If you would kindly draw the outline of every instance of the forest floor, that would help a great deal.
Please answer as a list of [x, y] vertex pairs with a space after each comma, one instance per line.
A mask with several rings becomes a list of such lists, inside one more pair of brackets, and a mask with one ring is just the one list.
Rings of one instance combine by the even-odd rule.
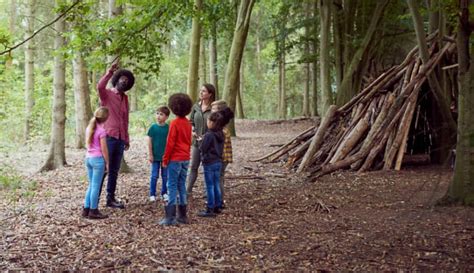
[[68, 167], [45, 173], [35, 173], [46, 156], [47, 147], [19, 148], [12, 152], [0, 154], [0, 162], [11, 165], [22, 174], [21, 185], [0, 188], [0, 270], [83, 270], [90, 269], [113, 270], [127, 269], [140, 270], [280, 270], [383, 271], [390, 270], [419, 271], [474, 271], [474, 208], [458, 207], [438, 207], [433, 205], [446, 191], [452, 176], [452, 171], [438, 166], [407, 167], [400, 171], [379, 171], [362, 174], [338, 172], [311, 182], [291, 174], [278, 163], [253, 163], [248, 161], [276, 149], [272, 144], [282, 144], [311, 125], [311, 121], [274, 123], [269, 121], [237, 121], [238, 137], [233, 140], [234, 162], [228, 169], [226, 185], [226, 210], [215, 219], [204, 219], [196, 216], [198, 211], [204, 208], [202, 174], [199, 175], [198, 186], [189, 205], [191, 224], [172, 227], [162, 227], [156, 224], [163, 215], [162, 204], [148, 202], [148, 170], [145, 139], [135, 139], [125, 156], [134, 173], [119, 175], [118, 194], [126, 203], [126, 210], [117, 210], [101, 207], [110, 218], [103, 220], [90, 220], [79, 217], [87, 184], [83, 160], [84, 150], [67, 149]]

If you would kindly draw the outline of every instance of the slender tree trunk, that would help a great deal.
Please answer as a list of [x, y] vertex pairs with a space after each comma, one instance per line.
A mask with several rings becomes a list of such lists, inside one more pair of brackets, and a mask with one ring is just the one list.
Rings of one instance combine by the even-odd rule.
[[[311, 115], [314, 116], [319, 116], [318, 105], [318, 77], [319, 73], [318, 68], [318, 58], [314, 58], [311, 66], [312, 72], [312, 86]], [[315, 20], [313, 27], [312, 51], [314, 56], [318, 56], [318, 50], [319, 46], [317, 37], [319, 32], [318, 27], [318, 20]], [[318, 12], [318, 4], [319, 0], [313, 2], [313, 17], [317, 18]]]
[[199, 62], [200, 70], [199, 68], [200, 74], [199, 79], [200, 85], [204, 85], [203, 84], [208, 82], [207, 70], [206, 53], [206, 42], [204, 37], [202, 36], [201, 35], [200, 48], [200, 58]]
[[[25, 43], [25, 113], [24, 136], [24, 141], [27, 142], [30, 138], [30, 132], [32, 124], [32, 116], [34, 104], [34, 64], [35, 60], [34, 43], [34, 39], [31, 39]], [[25, 38], [29, 37], [33, 34], [34, 30], [34, 20], [36, 1], [34, 0], [29, 0], [29, 1], [26, 7], [26, 24], [27, 26], [25, 34]], [[12, 4], [16, 1], [12, 1]]]
[[[10, 5], [9, 29], [9, 31], [12, 35], [16, 32], [17, 16], [17, 0], [11, 0]], [[6, 60], [5, 67], [8, 69], [12, 66], [13, 62], [13, 55], [12, 57], [13, 52], [10, 52], [9, 55]], [[28, 9], [33, 9], [34, 5], [34, 1], [27, 4], [26, 18], [27, 16], [28, 18]], [[29, 22], [27, 17], [27, 19], [27, 29]]]
[[[233, 38], [232, 44], [227, 66], [224, 88], [224, 98], [231, 109], [235, 111], [236, 105], [236, 98], [239, 86], [239, 76], [240, 68], [249, 27], [252, 10], [256, 0], [241, 0]], [[231, 121], [230, 128], [232, 135], [235, 135], [234, 121]]]
[[343, 26], [342, 22], [343, 22], [344, 11], [342, 8], [342, 0], [335, 0], [335, 5], [333, 15], [333, 22], [334, 52], [335, 64], [336, 86], [336, 90], [339, 88], [342, 81], [344, 69], [343, 62]]
[[[355, 18], [357, 7], [358, 0], [344, 0], [343, 5], [343, 14], [344, 12], [343, 21], [343, 27], [342, 31], [343, 33], [341, 42], [343, 47], [343, 70], [346, 65], [350, 64], [354, 52], [353, 45], [353, 40], [355, 40]], [[344, 74], [342, 78], [344, 78]]]
[[209, 64], [210, 78], [209, 80], [211, 84], [213, 84], [216, 90], [216, 98], [220, 98], [221, 97], [219, 93], [218, 82], [218, 78], [217, 57], [217, 29], [216, 22], [215, 20], [211, 22], [211, 35], [209, 43]]
[[[198, 97], [199, 71], [199, 54], [200, 50], [201, 30], [201, 25], [200, 20], [197, 14], [193, 17], [192, 24], [192, 34], [190, 44], [190, 49], [189, 53], [190, 57], [188, 70], [187, 92], [193, 101], [197, 101]], [[200, 12], [202, 8], [202, 0], [195, 0], [194, 4], [196, 12]]]
[[[114, 18], [122, 14], [123, 12], [123, 8], [121, 5], [117, 5], [117, 0], [108, 0], [108, 6], [109, 4], [108, 13], [108, 17], [109, 19]], [[117, 54], [113, 54], [115, 55], [109, 55], [107, 58], [108, 63], [111, 64], [115, 59], [115, 62], [120, 63], [120, 59], [119, 59]]]
[[372, 42], [375, 36], [376, 30], [382, 19], [384, 11], [390, 0], [381, 0], [377, 1], [377, 5], [361, 45], [356, 51], [349, 65], [345, 70], [343, 79], [337, 93], [337, 105], [342, 105], [349, 101], [359, 90], [363, 71], [366, 64], [369, 61], [367, 57], [371, 49]]
[[75, 103], [76, 133], [75, 144], [76, 148], [85, 148], [85, 131], [89, 121], [92, 116], [92, 112], [90, 102], [88, 79], [88, 74], [86, 64], [81, 52], [77, 52], [73, 62], [74, 93]]
[[441, 203], [459, 203], [471, 206], [474, 206], [474, 107], [471, 106], [474, 99], [474, 47], [470, 41], [472, 18], [469, 13], [469, 0], [460, 0], [461, 10], [457, 36], [458, 56], [459, 96], [458, 139], [456, 149], [456, 160], [455, 164], [454, 177], [445, 198]]
[[[447, 131], [448, 139], [442, 140], [446, 142], [439, 145], [442, 151], [440, 153], [441, 158], [440, 159], [442, 163], [445, 160], [449, 154], [449, 150], [455, 145], [455, 138], [457, 126], [451, 114], [449, 105], [447, 103], [444, 93], [445, 93], [441, 88], [434, 72], [428, 75], [428, 81], [433, 95], [438, 107], [438, 112], [441, 119], [441, 129]], [[425, 37], [425, 33], [423, 27], [423, 21], [418, 9], [416, 2], [413, 0], [407, 0], [410, 11], [414, 22], [416, 35], [417, 36], [419, 52], [423, 63], [426, 64], [429, 60], [429, 52]]]
[[237, 109], [236, 114], [237, 118], [242, 119], [246, 118], [245, 117], [243, 107], [243, 102], [242, 95], [244, 92], [244, 63], [243, 65], [244, 60], [242, 60], [242, 62], [240, 70], [240, 78], [239, 89], [237, 95]]
[[[52, 122], [51, 139], [49, 154], [47, 160], [40, 170], [43, 171], [52, 170], [66, 165], [65, 148], [65, 136], [66, 104], [65, 93], [66, 89], [65, 76], [65, 72], [66, 62], [65, 55], [61, 53], [57, 53], [54, 58], [54, 69], [53, 82], [54, 90]], [[59, 51], [65, 44], [65, 38], [62, 36], [65, 31], [65, 21], [63, 17], [56, 22], [54, 27], [56, 34], [54, 45], [55, 50]]]
[[281, 54], [279, 65], [279, 81], [280, 79], [279, 86], [280, 93], [279, 100], [279, 118], [284, 119], [285, 119], [287, 114], [286, 93], [286, 83], [285, 58], [285, 54], [284, 50]]
[[[310, 27], [307, 23], [305, 26], [305, 34], [306, 40], [304, 46], [305, 61], [303, 65], [304, 77], [303, 103], [302, 111], [303, 116], [310, 116], [310, 87], [311, 75], [310, 66], [310, 62], [307, 60], [310, 54]], [[305, 17], [308, 22], [311, 16], [311, 4], [308, 0], [305, 4]]]
[[330, 28], [330, 21], [331, 17], [330, 10], [331, 10], [330, 6], [333, 2], [330, 0], [320, 0], [320, 33], [320, 74], [322, 107], [321, 111], [324, 116], [327, 110], [332, 103], [333, 99], [331, 86], [330, 65], [330, 44], [329, 40]]
[[256, 16], [255, 19], [255, 29], [256, 35], [255, 39], [256, 45], [256, 77], [259, 82], [259, 84], [263, 77], [262, 76], [261, 57], [261, 44], [260, 35], [261, 37], [260, 30], [260, 11], [258, 11]]

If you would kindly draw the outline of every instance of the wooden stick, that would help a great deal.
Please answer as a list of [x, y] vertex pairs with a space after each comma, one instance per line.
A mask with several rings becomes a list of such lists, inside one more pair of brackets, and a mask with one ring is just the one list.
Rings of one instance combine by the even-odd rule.
[[305, 170], [309, 161], [320, 147], [321, 146], [324, 135], [330, 123], [333, 119], [336, 113], [337, 108], [335, 105], [331, 105], [328, 110], [326, 115], [323, 119], [315, 134], [312, 139], [311, 143], [302, 160], [302, 161], [297, 170], [297, 173], [300, 173]]

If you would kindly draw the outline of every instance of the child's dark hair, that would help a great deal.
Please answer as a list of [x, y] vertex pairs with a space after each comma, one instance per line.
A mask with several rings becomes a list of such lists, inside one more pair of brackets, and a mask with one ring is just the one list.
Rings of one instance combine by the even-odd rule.
[[170, 114], [170, 109], [166, 106], [161, 106], [156, 109], [156, 113], [159, 113], [160, 112], [166, 115], [167, 116], [171, 115]]
[[222, 112], [221, 111], [217, 112], [214, 112], [209, 115], [208, 120], [214, 123], [214, 128], [211, 130], [217, 131], [222, 130], [225, 125], [225, 118]]
[[191, 111], [193, 104], [191, 99], [188, 94], [182, 93], [176, 93], [172, 95], [171, 95], [168, 101], [168, 105], [171, 110], [176, 116], [183, 117], [189, 114]]
[[128, 82], [126, 86], [124, 91], [130, 90], [133, 87], [135, 79], [133, 74], [131, 71], [124, 69], [118, 69], [113, 75], [111, 81], [113, 87], [117, 87], [116, 86], [121, 76], [124, 76], [128, 78]]
[[223, 121], [225, 127], [230, 121], [230, 120], [234, 118], [234, 112], [228, 107], [227, 107], [220, 111], [218, 112], [222, 113], [223, 117], [224, 120]]

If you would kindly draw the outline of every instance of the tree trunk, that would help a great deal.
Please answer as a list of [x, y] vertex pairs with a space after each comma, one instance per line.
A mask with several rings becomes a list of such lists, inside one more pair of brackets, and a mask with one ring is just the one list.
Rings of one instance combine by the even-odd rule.
[[245, 117], [243, 109], [243, 100], [242, 95], [244, 92], [244, 63], [243, 65], [244, 60], [242, 60], [242, 64], [240, 70], [240, 78], [239, 89], [237, 95], [237, 106], [236, 117], [239, 119], [244, 119]]
[[[201, 25], [199, 17], [196, 13], [192, 20], [192, 35], [191, 37], [189, 54], [190, 56], [188, 70], [187, 92], [193, 101], [193, 102], [197, 101], [198, 97], [199, 69], [199, 63], [201, 31]], [[195, 0], [194, 4], [196, 12], [200, 12], [202, 8], [202, 0]]]
[[199, 62], [200, 68], [200, 72], [199, 81], [201, 86], [206, 83], [208, 82], [207, 71], [206, 52], [206, 46], [205, 39], [202, 35], [201, 37], [200, 44], [200, 58]]
[[221, 97], [219, 93], [218, 82], [217, 56], [217, 29], [216, 22], [215, 20], [211, 22], [211, 35], [209, 43], [209, 64], [210, 78], [209, 80], [211, 84], [213, 84], [216, 90], [216, 97], [217, 99]]
[[458, 70], [459, 90], [459, 99], [458, 136], [458, 140], [456, 148], [456, 160], [453, 180], [450, 186], [444, 201], [459, 203], [471, 206], [474, 206], [474, 109], [471, 102], [474, 101], [474, 61], [472, 57], [474, 56], [474, 47], [470, 41], [471, 30], [470, 23], [469, 8], [469, 0], [460, 0], [461, 7], [460, 20], [458, 28], [457, 42], [458, 50], [458, 60], [459, 66]]
[[[314, 58], [311, 66], [312, 72], [312, 83], [311, 114], [313, 116], [319, 116], [318, 107], [318, 74], [319, 76], [318, 69], [318, 58]], [[318, 20], [315, 20], [315, 23], [313, 27], [313, 33], [312, 52], [314, 56], [318, 56], [318, 39], [317, 39], [319, 31], [318, 28]], [[316, 18], [318, 14], [318, 1], [313, 2], [313, 16]]]
[[[456, 124], [451, 114], [449, 105], [448, 105], [444, 94], [434, 72], [433, 72], [426, 76], [434, 98], [438, 107], [438, 112], [441, 119], [441, 129], [447, 133], [448, 139], [443, 140], [445, 143], [438, 145], [443, 151], [439, 154], [444, 158], [440, 158], [441, 162], [445, 160], [449, 154], [448, 150], [454, 148], [456, 131]], [[425, 33], [423, 27], [423, 20], [420, 14], [415, 0], [407, 0], [408, 4], [414, 23], [418, 44], [420, 54], [423, 64], [427, 63], [429, 59], [429, 55], [428, 48], [425, 37]]]
[[342, 0], [335, 0], [335, 4], [333, 15], [333, 22], [334, 52], [335, 64], [336, 86], [336, 90], [338, 89], [342, 81], [344, 69], [343, 56], [343, 24], [342, 24], [344, 16], [344, 12], [342, 8]]
[[[25, 43], [25, 111], [24, 138], [25, 143], [30, 139], [30, 133], [32, 122], [32, 115], [34, 104], [34, 64], [35, 60], [34, 43], [34, 39], [31, 39]], [[26, 7], [26, 27], [25, 38], [32, 36], [34, 31], [34, 16], [35, 12], [36, 0], [29, 0], [29, 1]], [[12, 1], [12, 4], [16, 1]]]
[[350, 63], [354, 52], [353, 45], [353, 40], [355, 40], [355, 17], [357, 9], [357, 5], [358, 1], [356, 0], [344, 0], [343, 5], [343, 30], [342, 28], [343, 35], [341, 36], [342, 40], [341, 42], [343, 47], [343, 65], [342, 63], [343, 68]]
[[[53, 118], [51, 134], [51, 140], [49, 154], [47, 160], [40, 170], [43, 171], [52, 170], [66, 165], [65, 150], [65, 133], [66, 107], [65, 90], [66, 86], [65, 81], [65, 72], [66, 60], [64, 54], [57, 52], [57, 54], [54, 58], [54, 71], [53, 80], [54, 92], [52, 118]], [[54, 47], [56, 51], [59, 51], [65, 44], [65, 38], [62, 36], [65, 31], [65, 21], [63, 17], [55, 23], [56, 38], [55, 36]]]
[[320, 67], [321, 97], [322, 101], [321, 108], [322, 113], [326, 114], [329, 107], [332, 103], [333, 99], [331, 86], [330, 63], [330, 44], [329, 40], [330, 28], [330, 23], [331, 15], [330, 13], [332, 2], [331, 0], [319, 0], [320, 8], [320, 63]]
[[[304, 49], [305, 61], [303, 65], [304, 75], [304, 80], [303, 101], [302, 114], [307, 117], [310, 116], [309, 102], [310, 98], [310, 83], [311, 79], [310, 62], [307, 60], [310, 54], [310, 28], [307, 23], [305, 26], [305, 34], [306, 40], [304, 45]], [[311, 13], [311, 4], [309, 1], [304, 5], [306, 6], [305, 11], [305, 16], [307, 21], [311, 20], [310, 19]]]
[[[108, 6], [109, 4], [108, 11], [108, 18], [114, 18], [123, 13], [123, 9], [121, 5], [117, 5], [117, 0], [108, 0]], [[111, 64], [115, 60], [118, 64], [119, 62], [118, 55], [116, 54], [112, 55], [109, 55], [107, 58], [108, 63]], [[110, 42], [107, 43], [110, 44]]]
[[[17, 22], [17, 0], [11, 0], [10, 5], [9, 29], [10, 34], [14, 34], [16, 31], [15, 26], [16, 28]], [[27, 19], [27, 32], [28, 30], [29, 26], [29, 21], [33, 21], [28, 19], [29, 9], [33, 9], [34, 5], [35, 5], [35, 1], [30, 1], [27, 5], [26, 15]], [[8, 69], [12, 66], [13, 62], [13, 59], [12, 52], [10, 52], [6, 59], [5, 67]], [[29, 45], [25, 45], [26, 47]]]
[[75, 142], [75, 148], [85, 148], [85, 131], [89, 121], [92, 117], [92, 113], [90, 101], [88, 80], [88, 76], [86, 64], [81, 52], [77, 52], [73, 62], [74, 93], [75, 103], [76, 133]]
[[[241, 0], [238, 15], [234, 32], [230, 54], [228, 60], [224, 88], [224, 99], [232, 110], [235, 111], [236, 105], [236, 98], [239, 87], [239, 76], [240, 68], [249, 27], [251, 14], [255, 1], [256, 0]], [[232, 119], [230, 126], [231, 134], [235, 136], [235, 131], [234, 122]]]
[[359, 91], [363, 68], [366, 66], [367, 58], [368, 54], [371, 49], [371, 45], [376, 32], [377, 27], [382, 19], [385, 8], [390, 0], [379, 0], [366, 33], [361, 45], [356, 52], [355, 52], [349, 65], [345, 70], [343, 79], [337, 93], [337, 105], [341, 106], [347, 102]]
[[283, 52], [282, 51], [279, 63], [279, 92], [280, 90], [279, 97], [279, 118], [284, 119], [286, 118], [287, 111], [286, 98], [286, 91], [285, 82], [286, 84], [285, 77], [286, 79], [285, 70], [285, 53]]

